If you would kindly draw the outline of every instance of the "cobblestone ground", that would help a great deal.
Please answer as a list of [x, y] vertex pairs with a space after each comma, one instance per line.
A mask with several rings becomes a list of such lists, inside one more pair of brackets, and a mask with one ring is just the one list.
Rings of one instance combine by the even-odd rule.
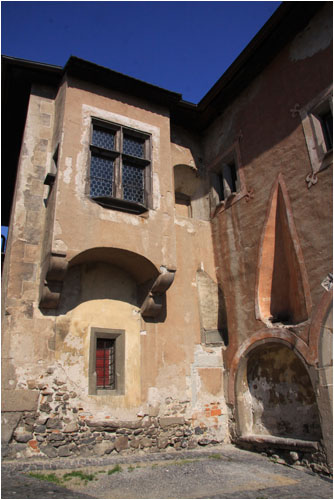
[[[290, 467], [275, 463], [261, 455], [238, 449], [231, 445], [202, 450], [144, 455], [110, 456], [101, 458], [69, 459], [55, 459], [46, 461], [14, 462], [3, 462], [2, 471], [2, 498], [57, 498], [61, 499], [74, 498], [220, 498], [311, 498], [333, 498], [332, 481], [301, 468]], [[47, 476], [51, 474], [59, 484], [31, 477], [30, 473]]]

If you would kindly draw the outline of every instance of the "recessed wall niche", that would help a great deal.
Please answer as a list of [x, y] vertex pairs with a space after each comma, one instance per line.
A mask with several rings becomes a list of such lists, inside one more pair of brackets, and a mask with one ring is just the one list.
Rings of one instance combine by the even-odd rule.
[[280, 173], [273, 186], [269, 201], [267, 214], [259, 249], [258, 274], [256, 292], [256, 318], [262, 320], [268, 327], [300, 324], [308, 319], [311, 307], [311, 298], [304, 261], [293, 217], [287, 189], [282, 175]]

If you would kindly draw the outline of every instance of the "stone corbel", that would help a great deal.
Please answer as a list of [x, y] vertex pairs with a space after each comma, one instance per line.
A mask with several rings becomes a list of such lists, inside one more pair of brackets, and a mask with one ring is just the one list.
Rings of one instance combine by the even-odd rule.
[[40, 307], [46, 309], [56, 309], [58, 305], [62, 288], [63, 281], [68, 267], [68, 262], [65, 260], [66, 254], [62, 253], [56, 253], [52, 252], [50, 255], [41, 295]]
[[156, 318], [161, 312], [164, 302], [164, 294], [169, 288], [172, 284], [175, 276], [175, 271], [168, 271], [166, 270], [160, 274], [153, 284], [148, 294], [145, 299], [141, 308], [141, 313], [144, 318]]

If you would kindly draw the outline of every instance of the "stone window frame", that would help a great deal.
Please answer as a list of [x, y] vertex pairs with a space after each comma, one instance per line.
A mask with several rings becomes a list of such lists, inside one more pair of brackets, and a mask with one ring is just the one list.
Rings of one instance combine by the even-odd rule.
[[309, 188], [317, 182], [317, 173], [325, 169], [333, 164], [333, 148], [328, 148], [322, 117], [330, 111], [333, 116], [333, 87], [330, 85], [302, 108], [298, 109], [302, 124], [305, 139], [311, 164], [312, 172], [305, 178]]
[[[211, 216], [214, 217], [234, 204], [244, 197], [249, 195], [246, 186], [245, 178], [242, 167], [239, 139], [237, 139], [233, 144], [218, 155], [208, 167], [211, 186], [210, 201], [211, 199]], [[222, 200], [219, 194], [220, 186], [223, 181], [227, 166], [231, 164], [232, 161], [235, 168], [236, 180], [236, 190], [230, 194]]]
[[[152, 141], [151, 134], [146, 132], [93, 116], [91, 116], [91, 122], [89, 140], [88, 171], [85, 193], [91, 201], [100, 205], [105, 208], [110, 208], [130, 213], [139, 214], [148, 211], [152, 204], [152, 183], [151, 179], [152, 161]], [[93, 198], [90, 193], [90, 177], [91, 161], [93, 153], [97, 154], [102, 153], [104, 156], [114, 160], [113, 196]], [[122, 176], [122, 167], [124, 157], [130, 162], [144, 170], [144, 203], [125, 200], [123, 197]], [[106, 150], [94, 145], [92, 140], [94, 126], [102, 129], [114, 131], [115, 135], [116, 148], [112, 151]], [[134, 156], [127, 155], [122, 151], [124, 134], [144, 140], [144, 158], [138, 158]]]
[[[90, 333], [89, 367], [88, 395], [107, 396], [117, 396], [125, 394], [125, 330], [108, 329], [97, 327], [92, 327]], [[98, 339], [111, 339], [115, 340], [115, 370], [116, 376], [115, 385], [115, 389], [106, 388], [102, 389], [97, 389], [96, 372], [96, 347]]]

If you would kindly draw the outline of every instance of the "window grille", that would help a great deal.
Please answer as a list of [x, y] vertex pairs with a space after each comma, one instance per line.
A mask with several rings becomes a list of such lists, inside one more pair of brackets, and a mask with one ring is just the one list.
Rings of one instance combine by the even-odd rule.
[[115, 389], [115, 339], [102, 339], [98, 338], [96, 348], [96, 384], [98, 389]]

